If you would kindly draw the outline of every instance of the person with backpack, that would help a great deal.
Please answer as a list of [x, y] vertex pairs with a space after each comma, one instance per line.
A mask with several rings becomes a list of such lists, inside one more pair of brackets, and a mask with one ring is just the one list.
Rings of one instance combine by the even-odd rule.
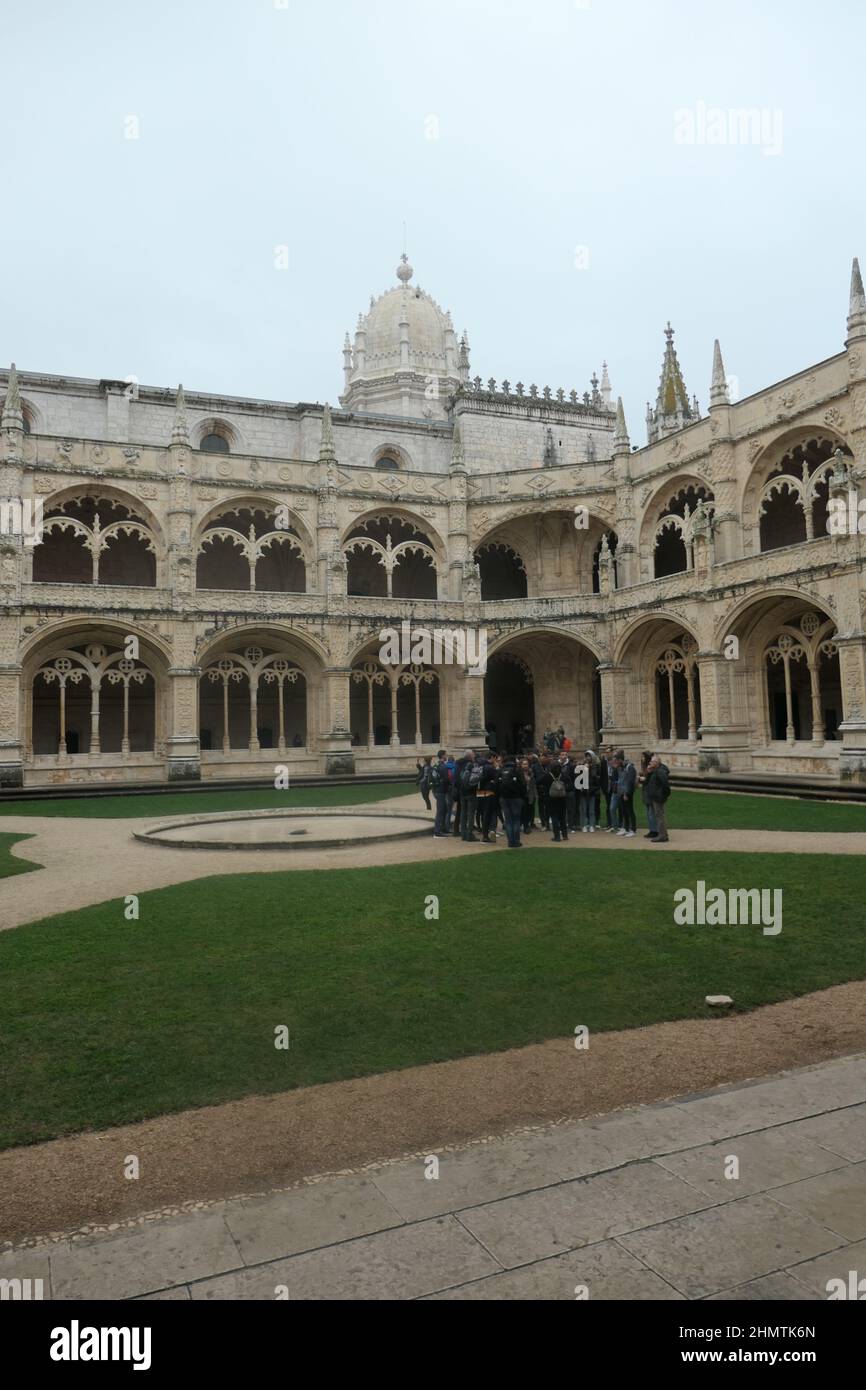
[[453, 807], [452, 814], [451, 833], [457, 838], [461, 837], [462, 829], [461, 821], [462, 813], [462, 776], [468, 758], [474, 763], [474, 752], [468, 749], [462, 757], [456, 759], [454, 765], [452, 787], [452, 799]]
[[503, 764], [499, 777], [499, 797], [503, 815], [508, 848], [522, 847], [520, 836], [521, 825], [527, 794], [527, 788], [524, 776], [514, 759], [509, 757]]
[[652, 843], [667, 843], [669, 839], [668, 833], [666, 804], [671, 793], [669, 768], [661, 761], [660, 755], [654, 755], [647, 767], [646, 790], [647, 806], [653, 808], [657, 834]]
[[545, 774], [545, 783], [550, 823], [553, 834], [552, 839], [554, 843], [564, 842], [568, 839], [567, 818], [567, 790], [560, 763], [554, 759]]
[[480, 816], [481, 843], [495, 844], [496, 828], [499, 806], [500, 759], [496, 754], [484, 761], [482, 766], [481, 775], [476, 794], [477, 810]]
[[451, 803], [447, 750], [439, 750], [436, 763], [430, 768], [430, 788], [436, 804], [436, 815], [433, 832], [434, 838], [444, 838], [448, 837]]
[[477, 842], [477, 837], [474, 833], [477, 793], [483, 772], [483, 763], [477, 759], [474, 750], [467, 750], [463, 758], [457, 763], [460, 805], [459, 826], [459, 833], [464, 842]]

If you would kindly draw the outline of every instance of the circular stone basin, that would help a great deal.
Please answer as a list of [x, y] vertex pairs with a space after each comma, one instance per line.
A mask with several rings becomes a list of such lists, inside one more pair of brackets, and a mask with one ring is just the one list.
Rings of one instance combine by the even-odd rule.
[[177, 848], [235, 850], [332, 848], [361, 842], [373, 843], [431, 834], [432, 826], [429, 817], [395, 812], [378, 812], [349, 808], [298, 808], [282, 810], [231, 812], [175, 820], [134, 833], [134, 838], [143, 842]]

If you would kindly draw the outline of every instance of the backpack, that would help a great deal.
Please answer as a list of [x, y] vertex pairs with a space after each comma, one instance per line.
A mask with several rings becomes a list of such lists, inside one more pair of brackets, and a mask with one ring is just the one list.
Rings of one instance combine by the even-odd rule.
[[441, 792], [447, 785], [447, 771], [443, 764], [435, 764], [430, 769], [430, 789], [436, 792]]
[[475, 789], [480, 785], [484, 771], [484, 765], [471, 767], [470, 772], [468, 786], [469, 789]]
[[552, 784], [549, 789], [548, 796], [556, 799], [563, 798], [567, 795], [565, 786], [560, 776], [554, 776]]
[[514, 770], [510, 769], [503, 773], [500, 784], [500, 796], [507, 798], [513, 798], [521, 795], [521, 788], [517, 773]]

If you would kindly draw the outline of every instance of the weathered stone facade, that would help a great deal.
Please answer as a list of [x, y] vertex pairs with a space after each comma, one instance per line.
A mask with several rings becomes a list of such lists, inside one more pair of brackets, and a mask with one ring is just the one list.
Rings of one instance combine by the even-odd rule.
[[[670, 331], [656, 408], [648, 418], [649, 446], [632, 450], [621, 405], [614, 410], [606, 371], [585, 394], [470, 378], [468, 339], [412, 280], [404, 258], [397, 287], [376, 300], [345, 348], [342, 410], [153, 389], [131, 383], [8, 373], [2, 419], [0, 500], [7, 500], [0, 546], [0, 784], [5, 785], [269, 776], [277, 760], [295, 774], [410, 769], [421, 750], [479, 744], [490, 726], [505, 747], [519, 724], [564, 725], [576, 740], [661, 749], [679, 769], [860, 779], [866, 775], [866, 634], [863, 621], [864, 558], [859, 534], [827, 534], [828, 498], [853, 496], [866, 473], [866, 303], [855, 262], [845, 350], [733, 405], [716, 345], [708, 414], [687, 398]], [[488, 677], [447, 662], [384, 668], [378, 658], [381, 629], [403, 623], [488, 634]], [[40, 545], [15, 518], [40, 500], [45, 512]]]

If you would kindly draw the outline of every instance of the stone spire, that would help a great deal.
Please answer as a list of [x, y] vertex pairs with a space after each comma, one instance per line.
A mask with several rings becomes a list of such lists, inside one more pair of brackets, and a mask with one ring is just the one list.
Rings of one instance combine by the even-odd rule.
[[24, 424], [16, 366], [13, 362], [10, 367], [6, 394], [2, 414], [2, 428], [23, 430]]
[[319, 452], [319, 462], [335, 466], [337, 461], [334, 443], [330, 408], [329, 403], [326, 403], [323, 411], [321, 437]]
[[605, 407], [609, 409], [611, 400], [612, 390], [608, 372], [608, 365], [605, 360], [602, 365], [601, 390], [601, 394]]
[[666, 346], [656, 405], [649, 431], [649, 442], [654, 443], [659, 439], [683, 428], [696, 418], [693, 407], [689, 400], [673, 341], [674, 331], [669, 322], [665, 330]]
[[459, 342], [458, 366], [458, 371], [459, 375], [462, 380], [468, 380], [470, 368], [468, 332], [465, 329]]
[[348, 389], [351, 379], [353, 368], [353, 358], [351, 340], [348, 330], [345, 335], [343, 349], [344, 375], [344, 388]]
[[866, 298], [858, 258], [855, 257], [853, 261], [850, 291], [849, 313], [847, 322], [848, 332], [847, 343], [866, 338]]
[[714, 344], [713, 363], [710, 393], [710, 408], [717, 406], [730, 404], [730, 400], [726, 376], [719, 342], [717, 338]]
[[622, 398], [617, 397], [616, 420], [613, 441], [614, 454], [625, 452], [630, 454], [630, 441], [627, 429]]
[[452, 442], [452, 450], [450, 466], [451, 472], [465, 472], [466, 470], [461, 431], [459, 421], [456, 421], [454, 426]]
[[175, 446], [190, 447], [190, 441], [185, 408], [185, 401], [183, 387], [179, 384], [177, 392], [175, 411], [171, 435], [171, 444]]

